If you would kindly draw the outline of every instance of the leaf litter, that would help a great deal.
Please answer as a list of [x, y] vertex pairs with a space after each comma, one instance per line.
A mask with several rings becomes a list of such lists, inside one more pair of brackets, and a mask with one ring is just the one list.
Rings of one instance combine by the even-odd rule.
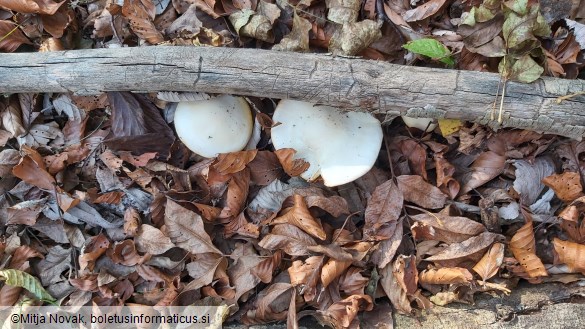
[[[317, 182], [308, 183], [297, 177], [311, 164], [293, 158], [295, 149], [274, 150], [270, 142], [272, 101], [252, 98], [258, 130], [253, 147], [206, 160], [186, 149], [174, 135], [171, 101], [207, 99], [210, 95], [167, 93], [161, 95], [109, 92], [94, 97], [59, 94], [5, 95], [0, 102], [0, 202], [2, 305], [16, 305], [29, 295], [47, 301], [60, 298], [75, 306], [92, 301], [98, 305], [189, 305], [211, 299], [230, 308], [228, 321], [255, 324], [287, 320], [292, 328], [301, 317], [309, 314], [323, 324], [337, 328], [357, 327], [361, 321], [381, 325], [391, 312], [412, 314], [421, 309], [457, 302], [470, 303], [479, 292], [507, 294], [523, 279], [535, 284], [551, 278], [560, 282], [583, 281], [585, 244], [583, 143], [516, 129], [494, 131], [458, 120], [421, 136], [393, 122], [375, 167], [362, 178], [334, 189]], [[117, 2], [0, 1], [0, 48], [1, 52], [38, 51], [148, 45], [180, 45], [272, 48], [279, 51], [327, 52], [393, 62], [497, 72], [507, 79], [529, 82], [543, 75], [576, 79], [584, 67], [583, 24], [585, 16], [578, 4], [544, 12], [538, 3], [517, 0], [463, 3], [440, 0], [414, 2], [340, 1], [168, 1], [156, 3], [144, 0]], [[470, 293], [458, 294], [457, 287], [466, 287]]]

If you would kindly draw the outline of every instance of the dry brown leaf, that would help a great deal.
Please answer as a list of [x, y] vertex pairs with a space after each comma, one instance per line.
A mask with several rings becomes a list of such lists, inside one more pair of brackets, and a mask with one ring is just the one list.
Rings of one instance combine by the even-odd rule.
[[197, 214], [181, 206], [177, 203], [167, 198], [165, 214], [165, 223], [169, 237], [176, 246], [180, 247], [193, 254], [206, 253], [211, 253], [222, 254], [222, 252], [214, 246], [209, 235], [207, 234], [201, 217]]
[[0, 177], [7, 178], [12, 175], [12, 168], [20, 162], [21, 158], [19, 153], [17, 150], [9, 149], [5, 149], [0, 152]]
[[420, 142], [411, 138], [406, 138], [402, 139], [398, 139], [394, 146], [408, 161], [411, 172], [424, 178], [424, 180], [427, 180], [426, 162], [427, 154], [425, 147], [421, 146]]
[[[123, 16], [127, 18], [134, 33], [151, 44], [156, 44], [164, 41], [164, 37], [162, 35], [156, 28], [153, 22], [153, 18], [148, 11], [148, 4], [153, 5], [151, 0], [129, 0], [123, 2], [122, 11]], [[146, 8], [144, 4], [147, 4]]]
[[29, 246], [23, 245], [15, 249], [13, 254], [8, 267], [15, 269], [20, 269], [29, 259], [34, 258], [39, 258], [41, 259], [45, 257], [38, 251]]
[[238, 172], [243, 170], [256, 156], [259, 150], [256, 149], [252, 150], [248, 150], [236, 152], [219, 154], [216, 161], [213, 165], [214, 167], [219, 173], [224, 175], [231, 174]]
[[440, 213], [431, 213], [429, 212], [411, 216], [409, 218], [422, 225], [413, 225], [412, 228], [413, 237], [417, 240], [435, 240], [449, 243], [456, 242], [461, 242], [479, 234], [486, 231], [485, 227], [481, 224], [465, 217], [450, 216]]
[[333, 259], [329, 259], [324, 265], [321, 272], [321, 280], [323, 287], [326, 287], [344, 272], [351, 265], [352, 261], [340, 261]]
[[205, 220], [209, 221], [213, 221], [219, 217], [222, 209], [204, 204], [200, 203], [194, 203], [195, 206], [199, 211], [201, 215]]
[[126, 236], [133, 237], [137, 235], [141, 222], [140, 215], [136, 209], [132, 207], [128, 207], [125, 211], [124, 216], [124, 232]]
[[582, 217], [583, 212], [585, 209], [585, 197], [580, 197], [572, 203], [559, 214], [559, 218], [562, 218], [561, 225], [563, 229], [572, 240], [578, 243], [585, 243], [585, 221]]
[[327, 197], [320, 195], [314, 195], [310, 194], [310, 195], [305, 196], [305, 200], [309, 208], [316, 207], [321, 209], [327, 212], [333, 216], [338, 217], [344, 214], [349, 214], [349, 211], [347, 201], [342, 197], [334, 195], [333, 196]]
[[84, 253], [79, 256], [79, 266], [81, 271], [87, 269], [90, 271], [92, 271], [96, 261], [100, 256], [104, 254], [109, 247], [110, 243], [107, 237], [103, 234], [99, 234], [99, 235], [92, 237], [89, 242], [84, 249]]
[[293, 21], [293, 26], [291, 32], [287, 35], [277, 44], [272, 48], [273, 50], [286, 51], [306, 52], [309, 51], [309, 32], [312, 28], [312, 24], [306, 19], [298, 15], [295, 10]]
[[498, 154], [492, 151], [486, 151], [478, 156], [471, 167], [471, 172], [461, 180], [465, 183], [461, 189], [461, 193], [466, 193], [482, 185], [496, 177], [502, 173], [504, 169], [506, 161], [506, 157]]
[[371, 256], [370, 261], [378, 266], [378, 268], [383, 268], [387, 266], [393, 259], [402, 241], [403, 235], [403, 224], [399, 222], [393, 234], [389, 239], [379, 242], [374, 248]]
[[251, 307], [242, 318], [242, 323], [250, 325], [248, 324], [264, 323], [274, 321], [280, 321], [286, 319], [288, 315], [288, 308], [291, 303], [291, 294], [293, 297], [296, 293], [290, 283], [282, 282], [277, 282], [272, 284], [258, 294], [257, 298]]
[[146, 252], [153, 255], [158, 255], [163, 253], [167, 251], [175, 246], [169, 237], [165, 235], [158, 229], [150, 225], [142, 224], [139, 228], [137, 233], [135, 237], [135, 241], [138, 251], [142, 252]]
[[90, 274], [88, 273], [76, 278], [71, 278], [70, 277], [69, 282], [72, 286], [81, 291], [93, 292], [98, 290], [97, 274]]
[[309, 168], [310, 164], [302, 159], [294, 159], [294, 155], [296, 154], [296, 150], [289, 148], [285, 148], [278, 150], [274, 151], [285, 172], [290, 176], [293, 177], [299, 176]]
[[517, 231], [511, 239], [509, 245], [511, 251], [529, 276], [530, 277], [549, 276], [544, 265], [540, 259], [535, 253], [535, 241], [532, 220], [527, 220], [529, 221]]
[[229, 223], [225, 224], [224, 229], [224, 237], [229, 238], [236, 234], [245, 237], [258, 238], [260, 234], [260, 230], [258, 225], [248, 222], [243, 212], [237, 216], [231, 219]]
[[542, 181], [544, 184], [554, 190], [555, 193], [558, 198], [565, 202], [571, 202], [580, 197], [583, 196], [583, 189], [581, 185], [581, 178], [579, 173], [573, 172], [563, 172], [565, 173], [552, 175], [545, 178]]
[[228, 273], [230, 282], [235, 288], [235, 296], [228, 302], [231, 304], [236, 303], [243, 294], [256, 287], [261, 281], [257, 276], [252, 273], [252, 272], [257, 265], [265, 259], [259, 256], [251, 244], [238, 244], [236, 248], [230, 256], [234, 261], [234, 264], [228, 268]]
[[411, 314], [412, 308], [408, 299], [406, 293], [398, 282], [393, 272], [393, 264], [389, 264], [380, 270], [380, 284], [396, 310], [401, 313], [406, 314]]
[[401, 192], [391, 179], [376, 187], [369, 200], [365, 212], [364, 239], [383, 240], [390, 238], [396, 229], [399, 217], [402, 210], [404, 200]]
[[451, 198], [451, 199], [455, 199], [458, 194], [460, 190], [460, 185], [458, 181], [453, 178], [453, 176], [455, 173], [455, 167], [444, 158], [442, 154], [436, 153], [434, 156], [434, 161], [436, 169], [437, 178], [437, 185], [442, 191], [447, 193]]
[[50, 15], [41, 15], [41, 18], [44, 30], [54, 37], [47, 40], [55, 40], [48, 45], [45, 40], [44, 46], [49, 46], [55, 50], [64, 50], [63, 46], [59, 46], [60, 42], [59, 38], [63, 36], [66, 28], [68, 27], [71, 22], [75, 20], [75, 14], [73, 10], [68, 6], [61, 6], [54, 14]]
[[585, 245], [580, 244], [568, 241], [564, 241], [554, 237], [553, 243], [555, 251], [559, 258], [560, 263], [564, 263], [573, 271], [582, 272], [580, 273], [585, 274]]
[[100, 194], [94, 199], [93, 198], [92, 203], [97, 204], [104, 204], [102, 203], [111, 204], [119, 204], [122, 200], [123, 196], [124, 197], [125, 193], [121, 191], [110, 191], [112, 192], [108, 192]]
[[[169, 154], [171, 147], [175, 140], [175, 135], [162, 116], [158, 108], [145, 95], [126, 92], [108, 92], [107, 95], [110, 106], [112, 110], [111, 119], [112, 124], [111, 133], [105, 143], [111, 150], [118, 151], [129, 151], [139, 154], [151, 152], [156, 152], [159, 158], [167, 158]], [[124, 6], [131, 6], [139, 0], [124, 1]], [[143, 8], [138, 5], [133, 8]]]
[[465, 268], [454, 267], [452, 268], [447, 268], [433, 269], [422, 271], [419, 275], [419, 281], [424, 284], [455, 284], [468, 283], [473, 280], [473, 275]]
[[422, 207], [426, 208], [435, 209], [442, 208], [445, 204], [447, 196], [436, 187], [425, 181], [421, 176], [413, 175], [401, 175], [396, 178], [398, 187], [403, 194], [405, 201], [412, 202]]
[[0, 6], [6, 8], [10, 10], [24, 14], [36, 14], [53, 15], [66, 1], [57, 2], [50, 0], [0, 0]]
[[410, 256], [400, 255], [396, 260], [393, 267], [393, 274], [403, 291], [405, 291], [407, 295], [411, 295], [417, 290], [418, 280], [418, 271], [416, 267], [416, 257], [412, 255]]
[[156, 152], [147, 152], [140, 155], [134, 155], [130, 152], [126, 151], [119, 151], [121, 152], [117, 152], [117, 153], [122, 160], [131, 164], [136, 167], [144, 167], [148, 165], [150, 161], [156, 158]]
[[273, 277], [273, 273], [279, 266], [282, 259], [282, 251], [277, 251], [269, 258], [265, 259], [261, 262], [253, 269], [251, 273], [259, 278], [262, 282], [267, 284], [271, 282]]
[[431, 0], [413, 9], [407, 11], [402, 15], [407, 22], [419, 21], [430, 17], [438, 12], [444, 4], [445, 4], [446, 0]]
[[284, 172], [276, 155], [274, 152], [266, 151], [259, 151], [254, 159], [247, 165], [250, 169], [251, 175], [251, 182], [258, 185], [264, 186], [269, 184], [276, 179], [282, 176]]
[[503, 262], [504, 256], [504, 250], [505, 246], [501, 243], [495, 243], [482, 258], [472, 269], [485, 281], [497, 274], [498, 271]]
[[271, 222], [274, 224], [292, 224], [309, 234], [319, 239], [324, 240], [326, 239], [326, 234], [319, 220], [315, 219], [311, 214], [304, 199], [301, 195], [296, 194], [293, 196], [294, 206], [281, 216], [276, 218]]
[[6, 224], [14, 225], [23, 224], [29, 226], [34, 226], [38, 217], [42, 210], [43, 211], [46, 206], [47, 198], [44, 199], [25, 201], [16, 204], [6, 209], [7, 213]]
[[12, 170], [13, 175], [32, 185], [48, 191], [53, 191], [56, 187], [56, 181], [46, 170], [41, 155], [36, 151], [24, 145], [23, 149], [26, 153], [18, 164]]
[[261, 247], [272, 251], [281, 250], [292, 256], [300, 256], [307, 255], [310, 253], [307, 247], [317, 245], [314, 239], [309, 235], [294, 225], [288, 224], [279, 224], [274, 226], [271, 232], [262, 239], [258, 244]]
[[136, 273], [146, 281], [163, 282], [167, 284], [171, 286], [172, 278], [161, 271], [154, 267], [149, 265], [142, 264], [135, 267]]
[[369, 279], [363, 276], [361, 273], [363, 269], [353, 266], [352, 265], [339, 279], [339, 289], [343, 292], [348, 295], [364, 295], [364, 290], [369, 281]]
[[493, 244], [496, 239], [504, 238], [500, 235], [489, 232], [484, 232], [476, 236], [459, 243], [453, 243], [441, 251], [432, 256], [425, 259], [426, 261], [430, 261], [445, 267], [455, 267], [467, 261], [471, 261], [475, 263], [481, 259], [487, 248]]
[[322, 325], [328, 325], [334, 328], [347, 328], [359, 324], [359, 320], [357, 318], [357, 313], [360, 311], [371, 311], [373, 308], [373, 302], [371, 297], [367, 295], [353, 295], [330, 305], [325, 311], [317, 310], [317, 318]]
[[226, 200], [225, 205], [221, 212], [219, 216], [221, 218], [227, 218], [237, 216], [243, 209], [248, 195], [250, 178], [250, 171], [247, 167], [245, 169], [234, 174], [232, 176], [228, 184], [228, 187], [226, 195]]
[[194, 279], [190, 281], [185, 289], [192, 290], [201, 288], [212, 283], [213, 279], [217, 277], [216, 273], [216, 269], [221, 266], [221, 268], [227, 268], [227, 259], [215, 253], [203, 253], [201, 254], [194, 255], [194, 259], [186, 265], [186, 268], [190, 277]]
[[140, 256], [136, 250], [135, 243], [131, 240], [125, 240], [115, 244], [112, 249], [108, 249], [107, 254], [112, 260], [114, 263], [128, 266], [132, 266], [142, 264], [150, 259], [151, 255], [147, 253], [143, 256]]
[[0, 50], [7, 52], [13, 52], [19, 47], [23, 44], [33, 44], [24, 34], [18, 27], [18, 25], [13, 22], [8, 21], [4, 20], [0, 20]]
[[304, 260], [295, 260], [287, 270], [290, 277], [290, 281], [293, 286], [300, 288], [300, 292], [304, 295], [304, 299], [308, 302], [315, 299], [317, 292], [317, 285], [319, 281], [324, 259], [324, 256], [311, 256]]
[[334, 243], [327, 245], [322, 245], [308, 246], [307, 249], [316, 253], [320, 253], [333, 259], [341, 261], [352, 261], [354, 258], [354, 256], [336, 243]]

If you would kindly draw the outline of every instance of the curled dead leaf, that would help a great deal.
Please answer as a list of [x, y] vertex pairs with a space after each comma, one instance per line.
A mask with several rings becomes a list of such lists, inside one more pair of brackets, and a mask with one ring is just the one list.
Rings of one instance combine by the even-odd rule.
[[441, 190], [425, 181], [421, 176], [415, 175], [402, 175], [397, 178], [397, 186], [403, 194], [405, 201], [412, 202], [422, 207], [426, 208], [435, 209], [442, 208], [445, 204], [447, 197]]
[[485, 231], [485, 227], [481, 224], [465, 217], [450, 216], [440, 213], [432, 213], [428, 212], [412, 216], [410, 218], [421, 225], [413, 225], [411, 229], [416, 240], [436, 240], [449, 243], [456, 242], [461, 242], [479, 234]]
[[482, 258], [473, 268], [474, 271], [479, 274], [483, 281], [485, 281], [497, 274], [498, 271], [503, 262], [504, 256], [504, 244], [500, 243], [495, 243]]
[[402, 211], [403, 203], [404, 199], [402, 193], [394, 183], [393, 180], [389, 180], [376, 187], [369, 200], [365, 212], [364, 236], [366, 239], [383, 240], [390, 238], [396, 229], [399, 217]]
[[317, 318], [320, 323], [328, 325], [335, 328], [348, 328], [357, 321], [356, 315], [360, 311], [369, 311], [373, 309], [373, 302], [370, 296], [366, 295], [353, 295], [344, 299], [334, 303], [325, 310], [324, 311], [318, 310], [317, 313]]
[[506, 157], [498, 154], [492, 151], [486, 151], [478, 156], [471, 167], [472, 171], [461, 180], [465, 183], [461, 189], [461, 193], [467, 193], [473, 189], [482, 185], [496, 177], [502, 173], [505, 167]]
[[287, 148], [283, 148], [275, 151], [274, 153], [278, 158], [284, 170], [289, 176], [294, 177], [299, 176], [309, 168], [310, 164], [302, 159], [293, 159], [296, 152], [294, 149]]
[[529, 276], [530, 277], [549, 276], [544, 265], [540, 259], [535, 253], [535, 241], [532, 221], [529, 221], [518, 230], [511, 239], [509, 245], [511, 251]]
[[571, 270], [580, 272], [585, 275], [585, 245], [579, 244], [572, 242], [568, 241], [564, 241], [554, 237], [553, 243], [555, 251], [559, 257], [559, 261], [569, 266]]
[[319, 220], [315, 219], [311, 214], [304, 199], [301, 195], [296, 194], [293, 196], [294, 206], [283, 214], [283, 215], [274, 219], [272, 223], [277, 224], [291, 224], [296, 226], [311, 235], [319, 239], [324, 240], [326, 239], [326, 234]]
[[544, 178], [542, 181], [544, 184], [554, 190], [555, 193], [558, 198], [565, 202], [571, 202], [580, 197], [583, 196], [583, 189], [581, 185], [581, 177], [579, 173], [573, 172], [563, 172], [565, 173], [552, 175]]
[[321, 275], [320, 276], [323, 287], [326, 287], [344, 272], [351, 265], [352, 261], [340, 261], [333, 259], [329, 259], [325, 264], [322, 269]]
[[585, 243], [585, 220], [582, 215], [585, 210], [585, 197], [580, 197], [572, 203], [559, 214], [559, 219], [560, 217], [562, 221], [561, 226], [572, 240], [578, 243]]
[[248, 150], [236, 152], [226, 153], [219, 154], [216, 161], [213, 165], [218, 172], [223, 175], [232, 174], [243, 170], [256, 156], [259, 150], [255, 149], [253, 150]]
[[473, 275], [465, 268], [454, 267], [452, 268], [447, 268], [433, 269], [422, 271], [419, 275], [419, 281], [424, 284], [455, 284], [468, 283], [473, 280]]

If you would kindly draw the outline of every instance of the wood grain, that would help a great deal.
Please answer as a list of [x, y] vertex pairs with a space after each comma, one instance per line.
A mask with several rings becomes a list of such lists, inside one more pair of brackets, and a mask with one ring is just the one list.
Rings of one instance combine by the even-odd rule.
[[[213, 93], [225, 93], [281, 99], [288, 98], [348, 108], [358, 108], [380, 114], [383, 121], [400, 115], [416, 117], [455, 118], [498, 127], [497, 123], [490, 120], [489, 112], [495, 99], [498, 88], [499, 75], [488, 73], [402, 66], [378, 61], [335, 57], [318, 54], [306, 54], [249, 49], [201, 47], [155, 47], [81, 50], [57, 52], [0, 54], [0, 93], [46, 92], [72, 92], [78, 94], [95, 94], [105, 91], [195, 91]], [[532, 84], [508, 83], [504, 106], [505, 121], [503, 126], [529, 129], [581, 139], [585, 133], [585, 96], [577, 96], [557, 105], [556, 97], [585, 90], [585, 81], [543, 78]]]

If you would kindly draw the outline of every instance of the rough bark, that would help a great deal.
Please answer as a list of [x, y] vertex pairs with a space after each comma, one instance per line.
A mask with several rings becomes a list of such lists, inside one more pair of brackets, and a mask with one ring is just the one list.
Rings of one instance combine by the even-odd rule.
[[[316, 54], [305, 54], [244, 49], [202, 47], [156, 47], [84, 50], [59, 52], [0, 54], [0, 93], [42, 92], [73, 92], [77, 94], [95, 94], [104, 91], [196, 91], [212, 93], [225, 93], [282, 99], [288, 98], [349, 108], [358, 108], [386, 115], [385, 120], [401, 115], [416, 117], [453, 118], [482, 123], [497, 127], [497, 122], [491, 121], [489, 113], [498, 91], [500, 77], [496, 74], [476, 72], [400, 66], [378, 61], [342, 58]], [[532, 84], [508, 82], [504, 102], [505, 119], [503, 126], [521, 128], [557, 134], [579, 139], [585, 134], [585, 96], [578, 96], [557, 104], [556, 97], [584, 91], [585, 81], [543, 78]]]

